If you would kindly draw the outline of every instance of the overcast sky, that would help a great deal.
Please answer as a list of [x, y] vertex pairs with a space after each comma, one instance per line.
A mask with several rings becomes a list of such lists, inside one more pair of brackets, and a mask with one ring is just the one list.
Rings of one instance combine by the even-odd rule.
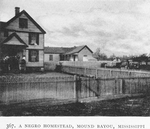
[[20, 7], [20, 11], [25, 10], [43, 27], [43, 29], [47, 32], [45, 36], [45, 45], [49, 46], [68, 47], [80, 45], [88, 45], [94, 52], [97, 48], [101, 48], [101, 51], [109, 55], [113, 54], [118, 55], [132, 55], [146, 53], [150, 53], [150, 0], [0, 0], [0, 21], [7, 21], [14, 16], [14, 7]]

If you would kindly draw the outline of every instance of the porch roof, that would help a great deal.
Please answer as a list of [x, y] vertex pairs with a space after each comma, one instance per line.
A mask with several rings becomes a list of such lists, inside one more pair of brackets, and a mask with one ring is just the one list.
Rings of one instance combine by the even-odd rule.
[[93, 52], [86, 46], [88, 45], [84, 45], [82, 46], [76, 46], [78, 47], [75, 46], [71, 51], [64, 53], [67, 54], [76, 54], [80, 52], [80, 51], [86, 47], [92, 54]]
[[76, 45], [73, 49], [73, 50], [70, 51], [65, 53], [66, 54], [73, 54], [77, 53], [82, 49], [84, 49], [82, 48], [86, 46], [85, 45], [83, 46], [77, 46], [76, 48]]
[[64, 50], [60, 47], [44, 47], [44, 53], [49, 54], [63, 54], [64, 52]]
[[13, 33], [7, 37], [1, 44], [2, 45], [10, 45], [23, 46], [28, 47], [28, 45], [15, 33]]

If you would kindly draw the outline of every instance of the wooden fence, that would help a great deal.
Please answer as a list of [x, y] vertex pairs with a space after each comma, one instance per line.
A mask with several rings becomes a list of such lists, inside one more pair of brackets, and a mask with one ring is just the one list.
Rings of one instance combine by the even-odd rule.
[[150, 92], [150, 77], [146, 77], [114, 78], [105, 78], [85, 77], [75, 76], [77, 75], [73, 76], [67, 77], [36, 77], [32, 78], [12, 77], [0, 77], [0, 102], [3, 103], [23, 102], [26, 101], [39, 99], [43, 100], [43, 99], [64, 100], [72, 100], [79, 101], [85, 98], [95, 97], [100, 98], [104, 96], [111, 96], [111, 98], [115, 97], [116, 95], [119, 96], [134, 95], [149, 94]]
[[73, 76], [68, 77], [29, 77], [31, 78], [25, 77], [1, 77], [0, 80], [0, 101], [6, 103], [15, 102], [19, 102], [37, 99], [47, 99], [45, 98], [52, 99], [66, 99], [70, 98], [70, 99], [74, 98], [74, 80]]
[[150, 77], [150, 72], [140, 71], [130, 70], [116, 69], [100, 68], [91, 68], [83, 67], [67, 66], [62, 66], [62, 72], [64, 72], [72, 74], [85, 75], [85, 76], [88, 75], [92, 75], [98, 77], [106, 78], [119, 77]]
[[97, 97], [99, 98], [105, 96], [111, 96], [112, 98], [116, 95], [120, 96], [125, 95], [123, 96], [130, 95], [142, 95], [149, 94], [150, 92], [150, 77], [143, 77], [125, 78], [91, 78], [91, 77], [89, 78], [81, 77], [78, 82], [79, 83], [77, 86], [77, 95], [76, 97], [80, 99], [81, 98]]
[[111, 61], [59, 61], [63, 64], [61, 65], [70, 66], [83, 67], [97, 68], [101, 67], [101, 64], [104, 63], [113, 62]]

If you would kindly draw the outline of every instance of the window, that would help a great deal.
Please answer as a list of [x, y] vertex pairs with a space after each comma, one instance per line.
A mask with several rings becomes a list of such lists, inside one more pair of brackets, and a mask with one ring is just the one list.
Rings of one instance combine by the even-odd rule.
[[20, 18], [19, 21], [19, 28], [28, 28], [28, 20], [23, 18]]
[[49, 55], [49, 61], [53, 61], [53, 55]]
[[63, 61], [64, 59], [64, 55], [60, 55], [60, 61]]
[[8, 37], [8, 31], [6, 29], [4, 32], [4, 37]]
[[39, 45], [39, 34], [35, 33], [29, 33], [29, 45]]
[[29, 62], [38, 62], [39, 60], [39, 51], [37, 50], [29, 50]]
[[83, 61], [88, 61], [87, 55], [83, 55]]

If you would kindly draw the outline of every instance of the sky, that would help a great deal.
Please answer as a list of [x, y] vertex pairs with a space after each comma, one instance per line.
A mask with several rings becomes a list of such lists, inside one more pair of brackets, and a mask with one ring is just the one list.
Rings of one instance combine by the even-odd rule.
[[109, 56], [113, 54], [117, 56], [128, 55], [138, 55], [146, 53], [149, 54], [150, 52], [150, 0], [0, 0], [0, 21], [7, 21], [15, 15], [14, 7], [20, 7], [20, 11], [25, 10], [28, 12], [46, 32], [45, 39], [45, 46], [56, 47], [69, 47], [83, 45], [87, 45], [94, 53], [98, 47], [100, 48], [102, 53], [104, 53]]

